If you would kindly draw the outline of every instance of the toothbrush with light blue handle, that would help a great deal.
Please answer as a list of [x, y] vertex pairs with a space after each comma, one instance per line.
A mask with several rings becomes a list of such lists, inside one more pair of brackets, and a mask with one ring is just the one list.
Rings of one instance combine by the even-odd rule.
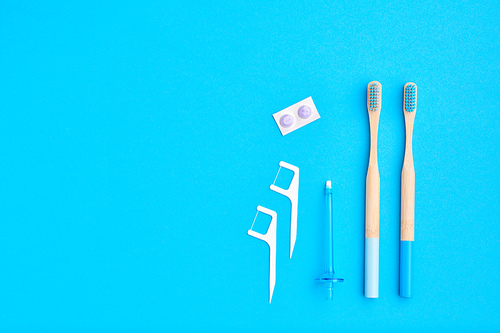
[[410, 82], [405, 84], [403, 105], [405, 121], [406, 134], [405, 153], [401, 178], [401, 219], [400, 242], [400, 296], [407, 298], [413, 296], [412, 287], [413, 282], [412, 275], [412, 257], [414, 238], [415, 180], [415, 175], [412, 152], [412, 138], [413, 128], [417, 105], [417, 88], [416, 84]]
[[382, 86], [378, 81], [373, 81], [368, 84], [367, 93], [367, 104], [370, 128], [370, 149], [369, 162], [366, 180], [365, 236], [365, 266], [364, 293], [366, 298], [378, 298], [379, 274], [379, 217], [380, 195], [380, 179], [378, 167], [377, 152], [377, 145], [378, 127], [381, 108], [381, 102]]

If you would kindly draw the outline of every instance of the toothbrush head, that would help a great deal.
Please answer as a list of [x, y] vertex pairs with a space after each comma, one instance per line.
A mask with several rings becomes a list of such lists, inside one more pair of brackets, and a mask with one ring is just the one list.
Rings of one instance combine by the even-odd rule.
[[403, 100], [404, 111], [408, 112], [412, 112], [416, 111], [417, 103], [417, 87], [415, 83], [409, 82], [405, 84], [404, 89], [404, 102]]
[[381, 96], [382, 88], [381, 84], [377, 81], [373, 81], [368, 84], [367, 95], [367, 104], [368, 110], [373, 112], [378, 111], [380, 111], [381, 107]]

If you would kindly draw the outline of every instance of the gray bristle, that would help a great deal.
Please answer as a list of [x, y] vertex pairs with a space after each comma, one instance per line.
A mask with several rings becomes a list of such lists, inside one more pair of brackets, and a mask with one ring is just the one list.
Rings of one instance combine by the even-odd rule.
[[375, 109], [380, 108], [380, 88], [378, 84], [374, 83], [373, 83], [371, 84], [370, 84], [368, 89], [369, 95], [369, 103], [368, 103], [370, 111], [375, 111]]

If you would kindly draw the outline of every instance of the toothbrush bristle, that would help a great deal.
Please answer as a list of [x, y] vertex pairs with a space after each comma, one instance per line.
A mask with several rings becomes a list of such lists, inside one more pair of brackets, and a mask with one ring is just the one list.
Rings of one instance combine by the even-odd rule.
[[405, 111], [410, 112], [412, 112], [416, 110], [417, 93], [417, 88], [415, 84], [413, 83], [409, 83], [405, 85], [404, 100], [404, 107]]
[[368, 87], [368, 107], [370, 111], [376, 111], [381, 108], [381, 88], [380, 83], [376, 82], [371, 82]]

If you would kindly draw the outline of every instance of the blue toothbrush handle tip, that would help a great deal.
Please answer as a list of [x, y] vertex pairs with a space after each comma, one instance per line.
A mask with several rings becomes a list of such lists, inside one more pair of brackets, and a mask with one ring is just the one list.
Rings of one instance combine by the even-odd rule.
[[413, 296], [412, 286], [413, 282], [412, 275], [412, 253], [413, 241], [400, 241], [400, 296], [405, 298], [409, 298]]

